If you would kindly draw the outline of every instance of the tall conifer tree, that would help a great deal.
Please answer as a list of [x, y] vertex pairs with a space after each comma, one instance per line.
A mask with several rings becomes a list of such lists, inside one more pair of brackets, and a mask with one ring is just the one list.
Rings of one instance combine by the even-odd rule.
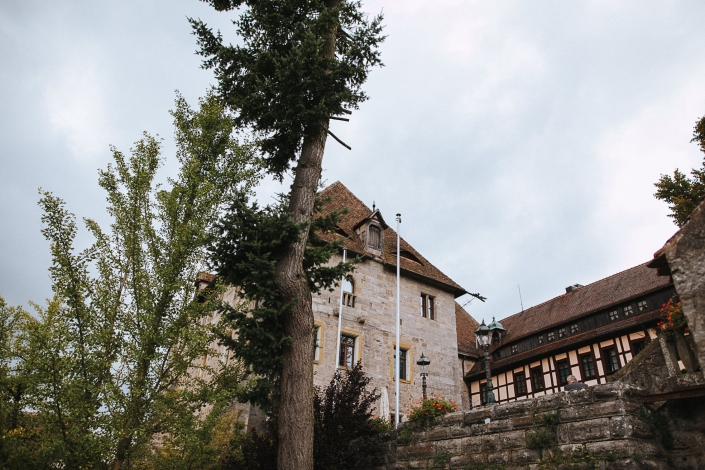
[[303, 265], [317, 189], [321, 178], [323, 155], [331, 117], [347, 114], [368, 97], [361, 89], [371, 68], [381, 64], [378, 47], [382, 40], [381, 15], [370, 19], [361, 11], [361, 2], [356, 0], [203, 0], [219, 11], [239, 9], [240, 17], [233, 22], [242, 41], [241, 45], [224, 45], [221, 34], [215, 33], [199, 20], [191, 20], [200, 45], [200, 54], [205, 57], [204, 67], [215, 69], [219, 94], [235, 113], [236, 123], [257, 133], [269, 171], [280, 180], [288, 169], [293, 169], [294, 180], [288, 199], [287, 212], [299, 228], [298, 237], [287, 244], [282, 257], [276, 263], [275, 273], [281, 305], [293, 305], [283, 321], [284, 331], [289, 340], [283, 348], [283, 363], [280, 385], [278, 469], [313, 470], [313, 317], [309, 284]]

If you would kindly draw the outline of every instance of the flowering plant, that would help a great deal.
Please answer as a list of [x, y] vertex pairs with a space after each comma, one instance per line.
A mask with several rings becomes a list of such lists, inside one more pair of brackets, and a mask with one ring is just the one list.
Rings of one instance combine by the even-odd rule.
[[686, 319], [684, 315], [680, 301], [676, 301], [672, 297], [668, 302], [662, 305], [661, 312], [661, 319], [657, 324], [658, 332], [672, 338], [679, 334], [688, 335], [689, 333]]
[[428, 424], [436, 418], [436, 417], [459, 410], [455, 402], [447, 400], [440, 395], [435, 394], [430, 398], [415, 403], [412, 407], [409, 413], [408, 418], [410, 422], [417, 422], [424, 425]]

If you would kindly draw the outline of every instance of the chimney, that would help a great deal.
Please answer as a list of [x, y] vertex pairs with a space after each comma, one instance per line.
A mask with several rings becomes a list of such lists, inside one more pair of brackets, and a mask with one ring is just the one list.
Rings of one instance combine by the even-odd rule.
[[570, 293], [579, 288], [583, 287], [583, 285], [579, 284], [575, 284], [565, 288], [566, 292], [566, 293]]

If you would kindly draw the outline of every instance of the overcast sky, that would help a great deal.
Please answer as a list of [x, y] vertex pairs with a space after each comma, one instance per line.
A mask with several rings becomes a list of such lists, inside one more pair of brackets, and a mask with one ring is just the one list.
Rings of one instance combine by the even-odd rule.
[[[326, 182], [341, 181], [370, 207], [374, 200], [389, 222], [397, 212], [403, 213], [402, 236], [460, 285], [489, 298], [484, 305], [475, 300], [465, 308], [478, 320], [510, 316], [520, 310], [519, 284], [525, 309], [561, 294], [569, 284], [587, 284], [646, 261], [676, 231], [665, 204], [652, 198], [659, 174], [701, 166], [702, 156], [691, 139], [693, 123], [705, 113], [705, 1], [519, 1], [367, 0], [364, 7], [372, 14], [384, 10], [387, 40], [381, 47], [385, 68], [374, 70], [366, 87], [371, 99], [345, 123], [332, 123], [333, 131], [353, 147], [351, 152], [329, 139], [324, 160]], [[37, 189], [41, 187], [63, 198], [78, 217], [93, 217], [107, 226], [104, 195], [97, 184], [97, 170], [110, 162], [110, 143], [126, 153], [144, 130], [165, 137], [165, 150], [171, 158], [162, 175], [175, 171], [170, 110], [178, 88], [193, 105], [213, 82], [212, 73], [201, 69], [187, 17], [199, 17], [234, 39], [229, 13], [218, 14], [197, 0], [128, 0], [119, 2], [0, 0], [0, 294], [13, 306], [51, 296], [49, 244], [42, 238]], [[280, 188], [268, 180], [260, 191], [262, 197]], [[81, 234], [82, 247], [91, 240]]]

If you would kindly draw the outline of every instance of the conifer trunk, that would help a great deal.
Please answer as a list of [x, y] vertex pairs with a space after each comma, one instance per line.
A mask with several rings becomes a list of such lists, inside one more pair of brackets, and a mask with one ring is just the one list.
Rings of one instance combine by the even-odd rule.
[[[304, 252], [307, 243], [308, 231], [308, 227], [302, 231], [297, 243], [290, 245], [287, 253], [277, 266], [276, 272], [284, 302], [296, 299], [296, 306], [285, 321], [285, 334], [291, 338], [291, 345], [284, 348], [278, 430], [278, 470], [313, 470], [314, 415], [313, 404], [313, 326], [312, 297], [303, 267]], [[317, 129], [308, 129], [303, 142], [301, 154], [294, 171], [295, 175], [290, 195], [289, 211], [297, 225], [312, 220], [315, 199], [322, 172], [322, 163], [329, 121], [326, 117]], [[321, 52], [324, 57], [330, 58], [334, 57], [337, 27], [330, 32]], [[330, 0], [326, 3], [329, 8], [339, 5], [341, 0]]]

